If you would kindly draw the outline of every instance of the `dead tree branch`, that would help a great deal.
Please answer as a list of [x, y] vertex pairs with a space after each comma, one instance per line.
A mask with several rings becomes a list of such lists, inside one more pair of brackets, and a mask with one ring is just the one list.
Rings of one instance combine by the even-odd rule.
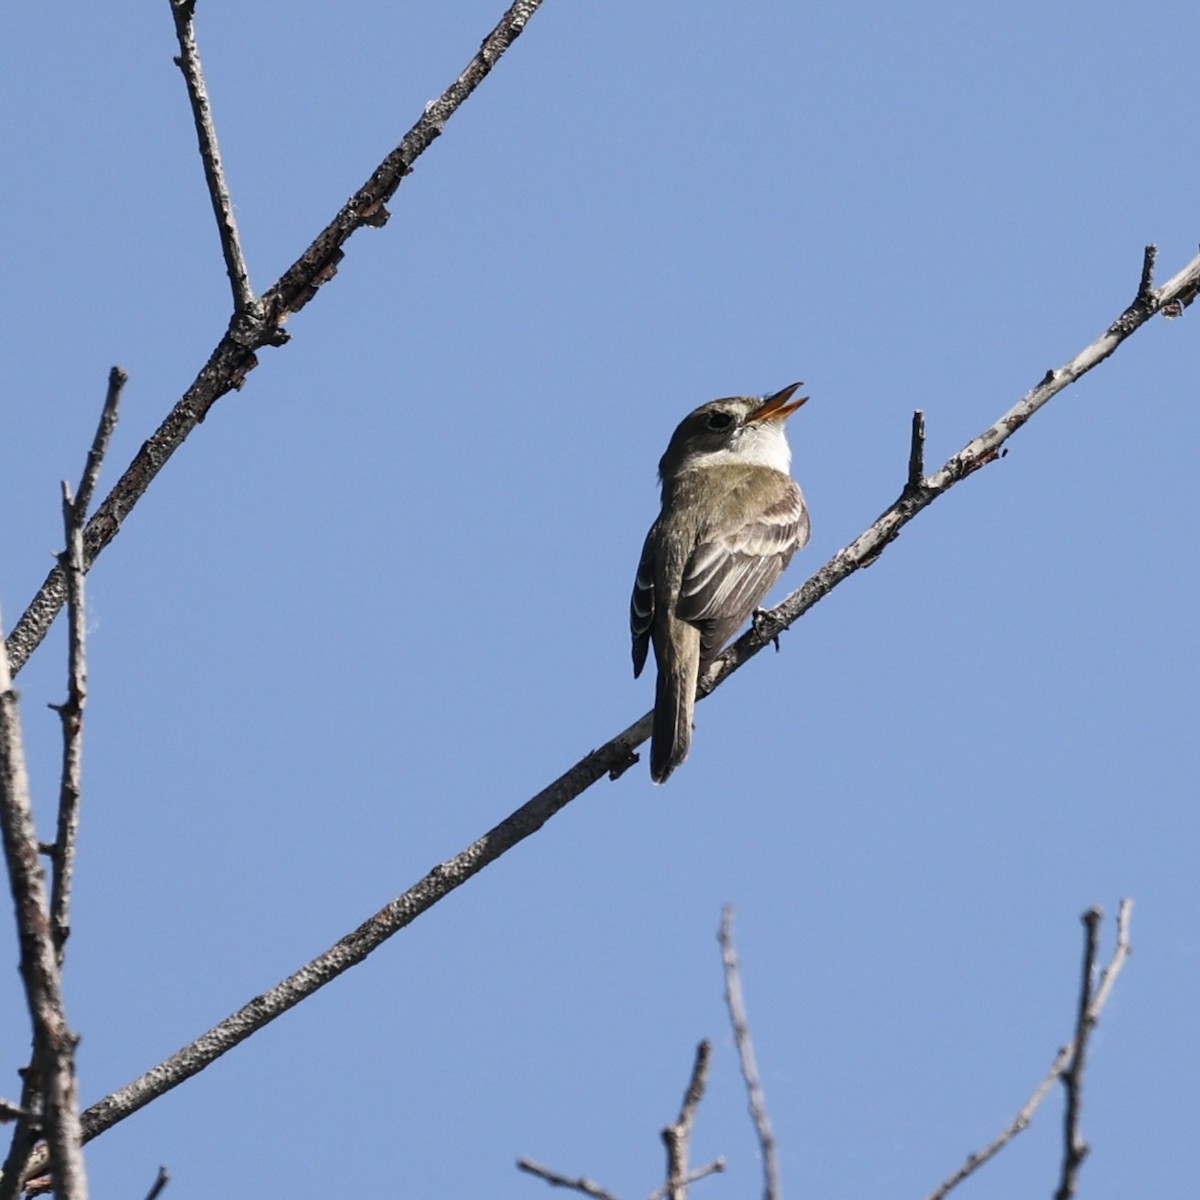
[[50, 917], [60, 971], [70, 930], [69, 909], [75, 862], [81, 788], [83, 715], [87, 697], [85, 576], [83, 546], [83, 530], [100, 471], [116, 422], [121, 393], [128, 377], [120, 367], [111, 368], [105, 401], [76, 495], [72, 497], [69, 485], [63, 481], [63, 517], [66, 548], [59, 560], [66, 581], [68, 601], [68, 691], [66, 703], [56, 707], [62, 724], [63, 752], [56, 839], [51, 851], [52, 873]]
[[[75, 1037], [68, 1025], [61, 989], [61, 979], [53, 934], [47, 914], [47, 897], [32, 809], [19, 715], [18, 695], [13, 688], [7, 655], [0, 645], [0, 831], [15, 906], [21, 975], [32, 1024], [34, 1049], [32, 1072], [37, 1074], [36, 1090], [43, 1096], [41, 1118], [57, 1197], [87, 1200], [87, 1183], [82, 1154], [82, 1142], [75, 1073]], [[15, 1190], [20, 1188], [20, 1172], [6, 1178]], [[13, 1144], [26, 1144], [28, 1134], [20, 1128]]]
[[234, 313], [248, 313], [256, 309], [257, 302], [252, 289], [218, 143], [194, 29], [195, 0], [169, 0], [181, 54], [174, 59], [184, 76], [191, 106], [208, 190], [213, 208], [226, 267], [232, 290]]
[[[116, 366], [110, 372], [103, 410], [85, 462], [77, 494], [73, 497], [68, 482], [62, 482], [62, 506], [66, 549], [59, 558], [67, 581], [69, 620], [67, 701], [55, 706], [62, 725], [63, 748], [56, 839], [49, 849], [52, 873], [49, 907], [49, 930], [53, 943], [57, 972], [61, 975], [69, 929], [69, 911], [75, 859], [81, 793], [82, 729], [87, 690], [86, 657], [86, 614], [83, 564], [82, 533], [103, 460], [116, 422], [120, 396], [128, 375]], [[0, 1198], [6, 1198], [19, 1185], [20, 1169], [42, 1125], [37, 1113], [42, 1104], [42, 1073], [39, 1067], [39, 1046], [35, 1035], [32, 1060], [24, 1075], [22, 1104], [0, 1180]], [[78, 1101], [74, 1101], [76, 1126], [78, 1122]]]
[[[686, 1188], [692, 1183], [725, 1170], [725, 1161], [720, 1158], [694, 1171], [689, 1171], [687, 1165], [691, 1133], [696, 1111], [704, 1092], [711, 1053], [711, 1044], [705, 1040], [699, 1044], [681, 1110], [676, 1122], [663, 1129], [661, 1136], [668, 1153], [667, 1183], [649, 1195], [649, 1200], [686, 1200]], [[618, 1200], [613, 1194], [586, 1177], [568, 1177], [524, 1157], [516, 1161], [518, 1169], [534, 1175], [553, 1185], [568, 1188], [598, 1200]]]
[[667, 1152], [667, 1174], [664, 1193], [668, 1200], [686, 1200], [686, 1189], [689, 1176], [688, 1163], [691, 1136], [696, 1112], [705, 1090], [712, 1048], [710, 1042], [704, 1040], [698, 1044], [692, 1071], [678, 1118], [663, 1129], [661, 1136]]
[[[1085, 977], [1081, 999], [1081, 1018], [1077, 1025], [1076, 1038], [1059, 1051], [1046, 1075], [1014, 1119], [994, 1140], [981, 1150], [970, 1155], [959, 1169], [927, 1196], [925, 1200], [942, 1200], [948, 1193], [992, 1158], [1029, 1125], [1035, 1112], [1057, 1081], [1062, 1078], [1075, 1057], [1081, 1034], [1086, 1037], [1097, 1022], [1121, 970], [1131, 951], [1129, 928], [1132, 910], [1132, 899], [1122, 899], [1118, 910], [1116, 945], [1112, 956], [1093, 992], [1089, 987], [1090, 971]], [[1099, 909], [1093, 909], [1083, 917], [1086, 925], [1092, 912], [1099, 914]], [[1088, 939], [1094, 935], [1088, 925]]]
[[733, 939], [733, 907], [727, 904], [723, 910], [719, 936], [724, 972], [726, 1001], [743, 1079], [747, 1092], [749, 1110], [759, 1143], [764, 1177], [764, 1200], [778, 1200], [781, 1195], [776, 1141], [766, 1109], [765, 1098], [755, 1057], [741, 985], [739, 963]]
[[1096, 986], [1096, 961], [1099, 931], [1102, 913], [1099, 907], [1094, 906], [1083, 915], [1085, 931], [1085, 944], [1077, 1021], [1072, 1055], [1061, 1076], [1066, 1095], [1064, 1110], [1064, 1147], [1061, 1177], [1055, 1200], [1071, 1200], [1075, 1193], [1079, 1169], [1089, 1150], [1081, 1131], [1082, 1090], [1089, 1033], [1094, 1026], [1091, 1010]]
[[[1129, 336], [1157, 313], [1189, 306], [1200, 289], [1200, 255], [1194, 258], [1160, 289], [1149, 286], [1156, 251], [1152, 245], [1145, 249], [1141, 279], [1134, 299], [1100, 336], [1060, 368], [1048, 370], [1041, 381], [991, 426], [949, 459], [937, 472], [913, 485], [918, 441], [923, 447], [924, 419], [914, 417], [913, 442], [906, 485], [898, 500], [852, 543], [836, 554], [825, 566], [775, 608], [763, 614], [753, 628], [718, 658], [700, 683], [700, 695], [706, 695], [851, 574], [875, 561], [912, 518], [959, 482], [998, 459], [1006, 441], [1055, 396], [1109, 357]], [[649, 724], [639, 742], [649, 736]]]
[[[606, 775], [615, 780], [637, 760], [635, 749], [650, 737], [653, 714], [649, 712], [581, 760], [460, 853], [433, 868], [414, 885], [331, 947], [145, 1074], [85, 1110], [82, 1120], [85, 1139], [92, 1138], [190, 1077], [367, 956], [411, 922], [545, 824], [565, 806]], [[1111, 354], [1121, 342], [1167, 303], [1190, 304], [1200, 289], [1199, 255], [1166, 284], [1145, 296], [1140, 286], [1136, 299], [1101, 337], [1081, 351], [1062, 368], [1048, 372], [1044, 380], [1007, 413], [945, 463], [913, 493], [906, 486], [899, 499], [854, 541], [835, 554], [826, 564], [724, 652], [701, 682], [701, 694], [708, 694], [854, 572], [878, 558], [910, 520], [958, 482], [995, 460], [1006, 440], [1054, 396]]]
[[169, 1182], [171, 1177], [166, 1166], [160, 1166], [158, 1173], [154, 1182], [146, 1197], [146, 1200], [157, 1200]]
[[519, 1169], [542, 1179], [553, 1186], [557, 1186], [580, 1192], [596, 1200], [617, 1200], [616, 1196], [585, 1177], [567, 1177], [551, 1170], [527, 1158], [519, 1158], [516, 1165]]
[[[719, 1157], [703, 1167], [690, 1171], [683, 1180], [685, 1188], [693, 1183], [708, 1177], [725, 1171], [727, 1165], [724, 1158]], [[665, 1200], [669, 1191], [669, 1187], [665, 1185], [652, 1193], [646, 1200]]]
[[[282, 345], [288, 338], [282, 327], [291, 314], [299, 311], [335, 273], [349, 238], [363, 226], [379, 226], [387, 222], [386, 204], [418, 158], [443, 132], [446, 122], [479, 85], [520, 34], [543, 0], [515, 0], [457, 79], [436, 100], [427, 104], [421, 117], [298, 259], [263, 296], [257, 309], [234, 312], [227, 331], [196, 378], [136, 456], [89, 521], [84, 534], [84, 562], [87, 570], [119, 531], [122, 523], [162, 468], [220, 398], [243, 385], [247, 375], [257, 364], [256, 350], [268, 345]], [[12, 671], [15, 676], [41, 641], [67, 600], [63, 569], [54, 567], [9, 634], [8, 651]]]

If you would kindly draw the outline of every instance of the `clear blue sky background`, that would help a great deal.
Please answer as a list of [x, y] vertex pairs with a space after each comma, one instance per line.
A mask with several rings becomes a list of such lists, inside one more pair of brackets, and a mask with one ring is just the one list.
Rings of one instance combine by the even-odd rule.
[[[338, 275], [175, 457], [93, 571], [87, 793], [67, 990], [87, 1103], [126, 1083], [337, 939], [649, 707], [652, 684], [631, 677], [625, 612], [637, 554], [658, 502], [653, 469], [678, 418], [707, 398], [805, 381], [813, 400], [790, 424], [815, 535], [784, 581], [795, 587], [893, 500], [904, 480], [911, 410], [928, 411], [930, 465], [940, 463], [1103, 330], [1135, 293], [1144, 243], [1159, 243], [1163, 279], [1190, 258], [1200, 237], [1195, 60], [1200, 14], [1194, 3], [807, 4], [551, 0], [398, 192], [387, 229], [357, 234]], [[634, 1199], [662, 1182], [658, 1130], [677, 1110], [697, 1039], [717, 1044], [693, 1155], [731, 1163], [696, 1196], [754, 1196], [760, 1176], [723, 1006], [715, 934], [722, 902], [735, 904], [747, 995], [789, 1196], [921, 1197], [1012, 1118], [1072, 1030], [1084, 909], [1123, 897], [1135, 897], [1135, 953], [1096, 1036], [1085, 1103], [1088, 1196], [1180, 1194], [1200, 1119], [1196, 608], [1197, 313], [1152, 325], [1016, 436], [1008, 456], [954, 491], [699, 710], [694, 754], [665, 788], [652, 788], [644, 766], [602, 784], [340, 981], [88, 1149], [95, 1195], [142, 1196], [165, 1161], [171, 1195], [543, 1197], [512, 1165], [522, 1153]], [[165, 3], [154, 4], [14, 5], [1, 38], [6, 268], [0, 456], [0, 601], [11, 626], [59, 548], [57, 480], [78, 475], [113, 362], [132, 375], [104, 483], [109, 485], [202, 365], [228, 320], [228, 295]], [[469, 58], [502, 10], [497, 3], [207, 3], [197, 27], [255, 286], [271, 284]], [[20, 678], [42, 830], [51, 829], [65, 638], [59, 626]], [[1057, 1177], [1060, 1097], [1054, 1094], [1030, 1130], [962, 1194], [982, 1198], [1049, 1194]], [[14, 1096], [28, 1041], [9, 922], [0, 929], [0, 1095]]]

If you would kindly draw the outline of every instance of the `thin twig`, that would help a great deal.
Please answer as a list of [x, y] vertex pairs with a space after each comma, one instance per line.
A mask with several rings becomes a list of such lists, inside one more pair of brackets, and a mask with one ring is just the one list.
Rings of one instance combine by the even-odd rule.
[[66, 703], [56, 707], [62, 726], [63, 750], [56, 840], [50, 857], [53, 865], [50, 907], [51, 926], [60, 971], [70, 930], [69, 910], [75, 860], [81, 791], [83, 717], [87, 699], [85, 575], [83, 553], [83, 534], [88, 508], [115, 425], [122, 390], [128, 377], [120, 367], [114, 367], [110, 372], [102, 414], [86, 460], [77, 495], [73, 499], [68, 483], [62, 482], [62, 505], [66, 549], [59, 558], [68, 586], [68, 693]]
[[764, 1200], [778, 1200], [781, 1194], [776, 1142], [766, 1109], [765, 1098], [756, 1061], [741, 987], [739, 963], [733, 939], [733, 907], [727, 904], [723, 910], [719, 936], [725, 980], [725, 994], [743, 1079], [747, 1092], [749, 1111], [754, 1124], [761, 1152], [764, 1182]]
[[40, 1126], [40, 1121], [37, 1114], [19, 1105], [0, 1098], [0, 1123], [5, 1123], [17, 1120], [26, 1120]]
[[161, 1165], [155, 1180], [149, 1192], [147, 1193], [146, 1200], [157, 1200], [171, 1179], [167, 1166]]
[[[122, 523], [161, 469], [221, 397], [242, 387], [248, 374], [257, 364], [256, 351], [266, 345], [282, 345], [288, 338], [282, 327], [290, 313], [298, 312], [335, 273], [347, 240], [363, 226], [378, 226], [387, 219], [385, 205], [418, 158], [442, 133], [448, 120], [480, 84], [519, 35], [544, 0], [515, 0], [457, 79], [423, 113], [402, 140], [303, 253], [262, 298], [259, 310], [234, 313], [227, 331], [196, 378], [136, 456], [100, 506], [85, 530], [85, 565], [87, 570], [119, 531]], [[64, 574], [58, 565], [49, 574], [9, 635], [8, 649], [12, 672], [17, 674], [44, 637], [66, 600]]]
[[30, 798], [17, 695], [13, 688], [7, 654], [0, 646], [0, 829], [15, 907], [21, 973], [34, 1036], [34, 1066], [45, 1101], [42, 1116], [57, 1197], [86, 1200], [87, 1182], [84, 1168], [74, 1060], [76, 1040], [67, 1023], [55, 946], [47, 915], [47, 898]]
[[[22, 1170], [41, 1134], [43, 1101], [36, 1069], [26, 1067], [20, 1072], [22, 1076], [22, 1091], [20, 1104], [17, 1108], [17, 1116], [9, 1147], [0, 1172], [0, 1200], [15, 1200], [21, 1191], [23, 1174]], [[30, 1057], [36, 1062], [36, 1039], [32, 1039], [34, 1044]]]
[[516, 1164], [519, 1169], [543, 1179], [551, 1185], [563, 1187], [580, 1192], [597, 1200], [617, 1200], [614, 1194], [609, 1192], [585, 1177], [568, 1177], [555, 1172], [528, 1158], [519, 1158]]
[[698, 1044], [692, 1071], [678, 1118], [662, 1130], [662, 1139], [667, 1152], [667, 1174], [664, 1195], [671, 1200], [685, 1200], [687, 1183], [689, 1178], [688, 1161], [690, 1142], [696, 1112], [705, 1090], [712, 1048], [710, 1041], [704, 1040]]
[[252, 289], [218, 144], [194, 29], [195, 0], [169, 0], [181, 54], [174, 59], [184, 75], [191, 106], [208, 190], [216, 220], [227, 272], [231, 286], [235, 313], [246, 313], [255, 309], [257, 302]]
[[[84, 577], [82, 567], [82, 532], [100, 469], [115, 426], [120, 396], [128, 375], [119, 367], [111, 368], [102, 413], [87, 456], [76, 497], [72, 501], [68, 484], [63, 483], [63, 509], [66, 549], [60, 559], [67, 581], [69, 617], [68, 700], [58, 707], [63, 731], [63, 753], [56, 839], [50, 851], [53, 870], [50, 901], [50, 928], [59, 974], [62, 969], [65, 943], [69, 934], [69, 908], [75, 856], [81, 786], [82, 715], [86, 699], [86, 683]], [[36, 1038], [29, 1067], [24, 1073], [22, 1103], [24, 1111], [14, 1131], [0, 1180], [0, 1200], [7, 1200], [19, 1190], [21, 1166], [30, 1153], [41, 1125], [36, 1115], [42, 1104]]]
[[[726, 1170], [724, 1158], [719, 1158], [699, 1169], [689, 1172], [687, 1162], [691, 1132], [697, 1108], [704, 1093], [711, 1054], [711, 1043], [703, 1041], [698, 1045], [691, 1075], [677, 1122], [664, 1128], [661, 1135], [668, 1152], [667, 1184], [650, 1194], [648, 1200], [685, 1200], [687, 1185]], [[516, 1161], [518, 1168], [543, 1179], [550, 1184], [578, 1191], [597, 1200], [616, 1200], [614, 1195], [585, 1176], [569, 1177], [554, 1171], [524, 1156]]]
[[[198, 1073], [226, 1052], [350, 968], [514, 846], [536, 832], [569, 803], [603, 777], [621, 775], [635, 759], [635, 749], [650, 737], [653, 715], [649, 711], [569, 769], [459, 854], [439, 865], [347, 936], [170, 1057], [83, 1112], [84, 1138], [95, 1137], [156, 1098]], [[1127, 314], [1143, 312], [1134, 303], [1101, 338], [1084, 349], [1061, 370], [1054, 372], [992, 426], [957, 453], [913, 496], [904, 494], [870, 526], [771, 612], [781, 629], [789, 626], [845, 579], [883, 552], [911, 519], [950, 488], [996, 458], [1002, 444], [1056, 394], [1108, 356], [1148, 315], [1125, 328]], [[700, 684], [707, 695], [768, 644], [752, 628], [726, 650]], [[1154, 303], [1187, 294], [1192, 298], [1200, 284], [1199, 255], [1156, 292]], [[12, 639], [26, 656], [44, 632], [35, 602], [25, 613], [34, 641]]]
[[1096, 984], [1096, 956], [1102, 912], [1098, 906], [1092, 906], [1082, 918], [1085, 929], [1085, 948], [1073, 1054], [1061, 1077], [1066, 1095], [1064, 1110], [1064, 1147], [1061, 1177], [1055, 1200], [1071, 1200], [1075, 1193], [1079, 1167], [1089, 1151], [1081, 1131], [1082, 1088], [1089, 1035], [1095, 1020], [1090, 1016]]
[[1094, 1023], [1098, 1018], [1115, 984], [1116, 978], [1132, 950], [1129, 927], [1131, 919], [1133, 902], [1131, 898], [1123, 898], [1119, 905], [1117, 921], [1117, 940], [1113, 956], [1102, 972], [1089, 1014], [1089, 1019]]
[[1153, 281], [1157, 257], [1157, 245], [1149, 244], [1144, 248], [1142, 272], [1137, 293], [1135, 297], [1135, 303], [1151, 303], [1153, 298]]
[[[981, 1150], [968, 1156], [962, 1166], [924, 1199], [941, 1200], [960, 1183], [992, 1158], [1029, 1125], [1036, 1110], [1066, 1070], [1075, 1052], [1076, 1042], [1072, 1041], [1058, 1052], [1049, 1070], [1015, 1118], [994, 1140]], [[1131, 951], [1130, 928], [1132, 900], [1123, 898], [1118, 910], [1116, 946], [1087, 1009], [1089, 1030], [1097, 1022], [1121, 970]]]
[[907, 488], [908, 492], [918, 492], [924, 481], [924, 454], [926, 433], [925, 428], [925, 416], [923, 410], [914, 410], [912, 420]]
[[[723, 1157], [719, 1157], [702, 1167], [690, 1172], [683, 1181], [685, 1187], [710, 1176], [724, 1172], [727, 1168], [727, 1162]], [[647, 1200], [665, 1200], [669, 1192], [669, 1186], [665, 1185], [650, 1194]]]
[[98, 482], [100, 471], [117, 422], [119, 405], [124, 386], [128, 381], [128, 373], [118, 365], [110, 369], [102, 412], [88, 453], [75, 502], [78, 508], [81, 522], [86, 521], [87, 513]]

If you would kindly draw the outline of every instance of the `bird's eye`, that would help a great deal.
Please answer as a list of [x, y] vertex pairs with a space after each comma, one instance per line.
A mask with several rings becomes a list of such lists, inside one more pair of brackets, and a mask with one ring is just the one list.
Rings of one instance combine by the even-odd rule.
[[707, 421], [708, 429], [715, 431], [723, 431], [733, 424], [734, 418], [732, 415], [726, 412], [717, 411], [709, 414]]

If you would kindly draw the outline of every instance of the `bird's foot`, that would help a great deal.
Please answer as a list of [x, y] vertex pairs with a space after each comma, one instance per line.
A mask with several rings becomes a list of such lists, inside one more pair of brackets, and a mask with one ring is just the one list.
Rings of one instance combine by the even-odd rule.
[[752, 626], [757, 636], [765, 642], [770, 641], [774, 646], [777, 653], [780, 649], [779, 631], [774, 628], [774, 620], [767, 611], [757, 607], [751, 614]]

